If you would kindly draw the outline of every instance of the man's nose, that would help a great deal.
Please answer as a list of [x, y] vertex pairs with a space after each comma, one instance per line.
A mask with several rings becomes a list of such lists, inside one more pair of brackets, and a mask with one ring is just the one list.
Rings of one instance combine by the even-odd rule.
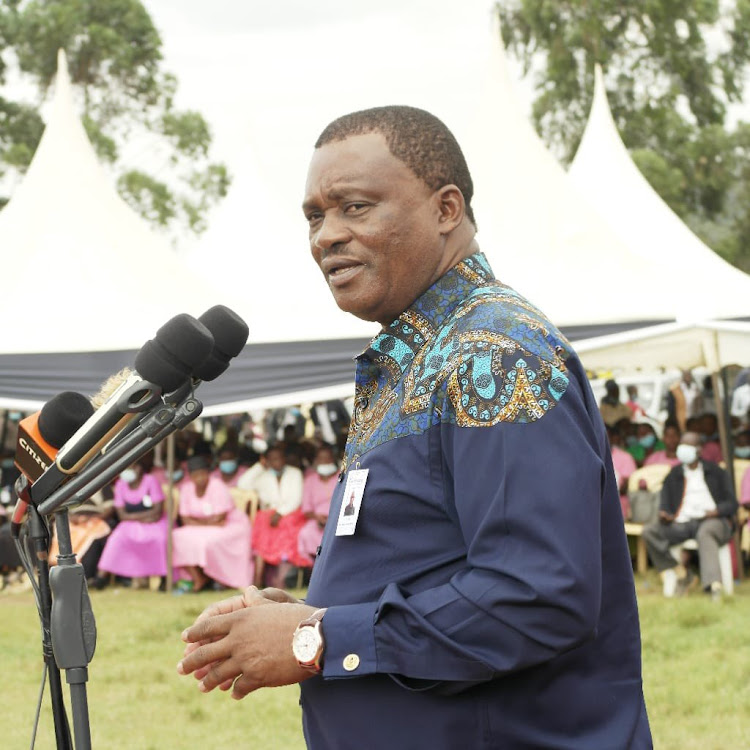
[[313, 244], [315, 248], [325, 251], [330, 249], [336, 245], [347, 242], [349, 238], [349, 233], [343, 221], [333, 213], [329, 213], [324, 216], [313, 235]]

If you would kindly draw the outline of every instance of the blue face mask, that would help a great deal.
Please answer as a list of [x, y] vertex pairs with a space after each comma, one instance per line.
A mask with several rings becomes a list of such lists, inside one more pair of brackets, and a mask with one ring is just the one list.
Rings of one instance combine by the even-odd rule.
[[181, 468], [177, 470], [173, 471], [172, 476], [173, 481], [176, 482], [180, 481], [183, 477], [184, 476], [184, 472]]
[[272, 474], [278, 478], [279, 477], [283, 474], [283, 469], [279, 470], [273, 468], [269, 468], [269, 469]]
[[219, 464], [220, 471], [225, 474], [233, 474], [237, 469], [239, 463], [235, 460], [222, 460]]
[[639, 438], [638, 442], [645, 448], [650, 448], [654, 446], [656, 439], [655, 434], [648, 434]]
[[735, 457], [743, 459], [750, 459], [750, 446], [736, 446], [734, 449]]

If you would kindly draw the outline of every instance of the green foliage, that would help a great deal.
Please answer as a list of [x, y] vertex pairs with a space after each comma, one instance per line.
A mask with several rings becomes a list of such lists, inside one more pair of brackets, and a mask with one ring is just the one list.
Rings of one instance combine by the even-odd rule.
[[27, 105], [10, 101], [0, 97], [0, 175], [4, 165], [19, 168], [26, 168], [41, 138], [44, 126], [42, 120], [35, 109]]
[[[176, 77], [162, 69], [162, 40], [141, 0], [28, 0], [0, 0], [0, 54], [0, 84], [4, 74], [3, 61], [10, 61], [20, 75], [35, 83], [41, 95], [49, 88], [57, 70], [57, 49], [65, 49], [72, 83], [81, 96], [83, 125], [100, 159], [114, 165], [121, 194], [142, 215], [157, 226], [176, 230], [183, 226], [197, 232], [205, 227], [204, 217], [209, 207], [225, 194], [229, 179], [225, 165], [210, 161], [211, 131], [201, 114], [193, 111], [182, 112], [174, 108]], [[41, 120], [32, 106], [0, 100], [0, 169], [11, 167], [22, 173], [27, 168], [41, 134]], [[200, 192], [202, 185], [215, 186], [217, 172], [223, 174], [225, 189]], [[132, 144], [144, 144], [140, 150], [132, 148]], [[6, 122], [15, 127], [6, 129]]]
[[131, 170], [120, 176], [118, 180], [118, 190], [128, 203], [143, 216], [156, 225], [166, 226], [176, 213], [175, 201], [167, 185], [138, 170]]
[[620, 133], [640, 169], [666, 202], [714, 249], [745, 270], [750, 270], [750, 201], [750, 157], [742, 124], [733, 132], [726, 127], [727, 106], [741, 100], [750, 60], [750, 0], [644, 0], [635, 4], [615, 0], [503, 0], [497, 4], [504, 41], [510, 52], [521, 60], [525, 73], [533, 76], [537, 94], [531, 114], [541, 136], [563, 162], [570, 162], [578, 147], [591, 105], [594, 65], [599, 62], [605, 72], [610, 106]]

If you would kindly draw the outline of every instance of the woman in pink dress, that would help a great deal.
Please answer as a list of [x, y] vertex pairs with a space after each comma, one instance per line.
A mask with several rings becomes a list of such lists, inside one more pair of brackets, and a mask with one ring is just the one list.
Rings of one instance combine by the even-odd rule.
[[222, 480], [228, 488], [232, 488], [236, 487], [240, 478], [244, 473], [247, 467], [241, 467], [239, 463], [237, 453], [234, 449], [227, 447], [223, 447], [218, 456], [218, 464], [211, 475]]
[[193, 591], [197, 592], [206, 587], [211, 580], [232, 588], [245, 588], [252, 582], [252, 565], [250, 544], [251, 532], [248, 517], [236, 508], [228, 489], [221, 479], [210, 476], [209, 459], [205, 456], [193, 456], [187, 463], [190, 480], [180, 489], [179, 516], [183, 526], [173, 531], [173, 565], [183, 570], [193, 582]]
[[298, 537], [298, 550], [302, 560], [309, 560], [308, 566], [312, 566], [322, 539], [324, 529], [327, 521], [331, 499], [336, 483], [337, 466], [332, 448], [326, 444], [318, 449], [315, 459], [314, 466], [315, 471], [306, 477], [304, 481], [301, 509], [307, 522], [300, 531]]
[[121, 473], [114, 487], [114, 503], [119, 522], [108, 538], [99, 562], [99, 571], [132, 578], [166, 575], [167, 520], [164, 511], [164, 496], [160, 484], [152, 475], [143, 472], [143, 465], [137, 462]]

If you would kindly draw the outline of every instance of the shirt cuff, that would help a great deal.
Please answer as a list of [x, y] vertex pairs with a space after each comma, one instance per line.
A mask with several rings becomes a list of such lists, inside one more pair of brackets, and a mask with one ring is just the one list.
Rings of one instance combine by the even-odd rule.
[[374, 602], [358, 604], [328, 607], [322, 621], [322, 628], [325, 641], [325, 649], [323, 661], [323, 678], [330, 679], [357, 677], [377, 672], [377, 658], [375, 646], [374, 627], [378, 604]]

